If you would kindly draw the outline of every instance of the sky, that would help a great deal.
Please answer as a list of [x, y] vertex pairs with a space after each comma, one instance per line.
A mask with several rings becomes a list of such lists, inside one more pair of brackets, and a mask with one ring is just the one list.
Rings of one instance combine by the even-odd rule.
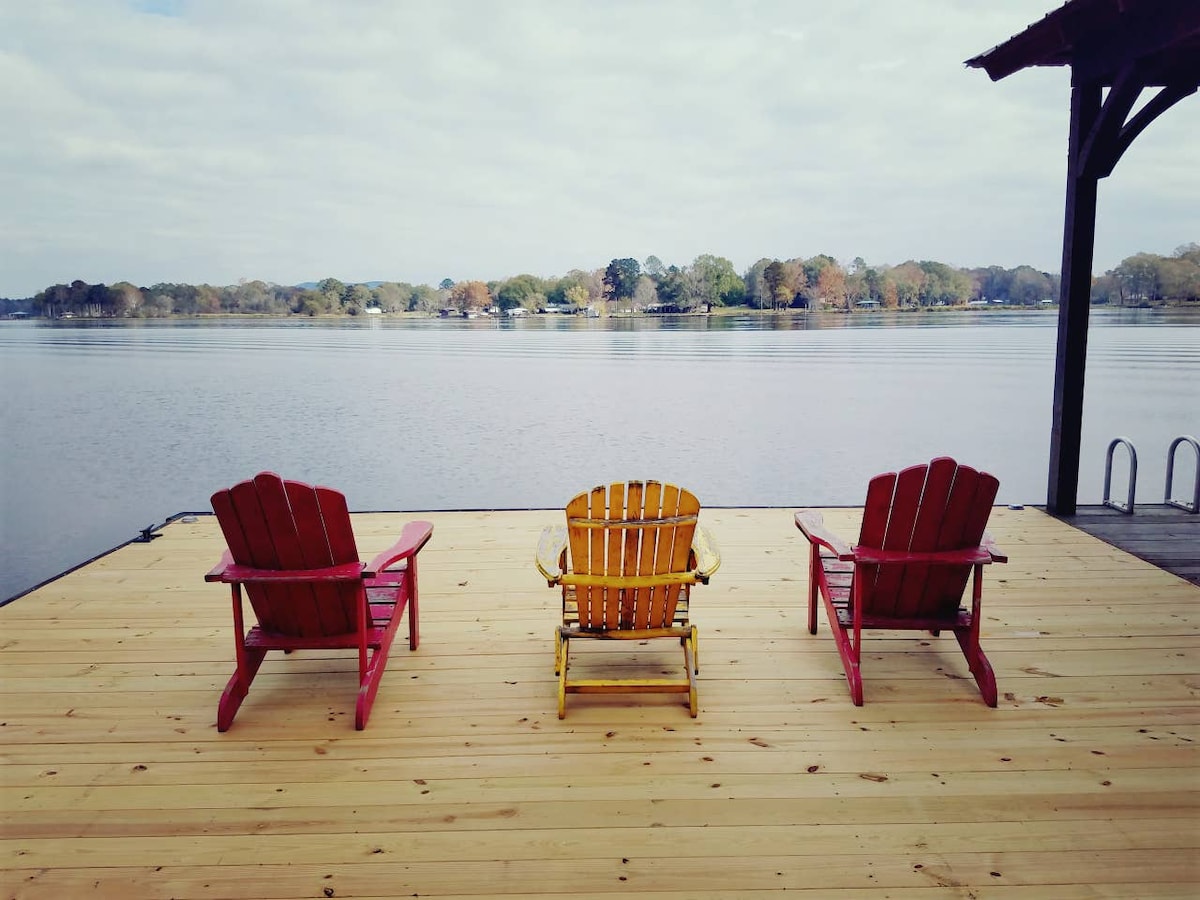
[[[1057, 6], [1049, 0], [518, 0], [0, 0], [0, 296], [23, 297], [71, 280], [232, 284], [244, 279], [290, 284], [327, 278], [428, 283], [600, 268], [619, 256], [684, 265], [703, 253], [725, 256], [742, 272], [759, 258], [830, 256], [877, 265], [927, 258], [958, 266], [1060, 268], [1070, 74], [1066, 68], [1029, 69], [996, 83], [963, 61], [1002, 42]], [[1200, 236], [1200, 98], [1193, 94], [1150, 126], [1101, 185], [1094, 269], [1101, 273], [1138, 251], [1166, 254]]]

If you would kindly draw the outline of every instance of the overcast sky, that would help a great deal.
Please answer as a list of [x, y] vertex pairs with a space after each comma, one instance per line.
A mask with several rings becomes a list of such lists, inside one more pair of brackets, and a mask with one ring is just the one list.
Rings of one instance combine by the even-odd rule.
[[[616, 256], [686, 264], [703, 252], [729, 257], [740, 272], [761, 257], [861, 256], [873, 265], [928, 258], [960, 266], [1029, 264], [1051, 272], [1060, 268], [1069, 75], [1066, 69], [1027, 70], [995, 84], [962, 61], [1007, 39], [1056, 6], [1058, 0], [837, 0], [130, 0], [0, 0], [0, 296], [26, 297], [56, 282], [301, 282], [325, 277], [422, 283], [599, 268]], [[1151, 125], [1101, 187], [1096, 272], [1142, 250], [1166, 254], [1200, 236], [1200, 100], [1193, 95]]]

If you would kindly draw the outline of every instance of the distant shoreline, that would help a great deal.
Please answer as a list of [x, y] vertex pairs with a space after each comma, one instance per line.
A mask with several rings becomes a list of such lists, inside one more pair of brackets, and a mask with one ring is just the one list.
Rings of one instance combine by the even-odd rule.
[[[235, 320], [256, 321], [340, 321], [411, 320], [418, 321], [461, 320], [506, 322], [523, 319], [529, 320], [589, 318], [622, 320], [639, 319], [671, 319], [730, 318], [740, 316], [769, 317], [793, 317], [807, 314], [841, 316], [889, 315], [912, 316], [976, 313], [995, 315], [1007, 313], [1039, 314], [1057, 314], [1060, 305], [1043, 303], [1032, 306], [997, 304], [975, 304], [948, 306], [925, 306], [900, 308], [860, 307], [848, 309], [828, 307], [818, 308], [760, 309], [748, 306], [723, 306], [710, 309], [668, 313], [624, 310], [588, 317], [584, 313], [532, 312], [516, 317], [478, 312], [443, 315], [437, 312], [413, 311], [383, 312], [370, 314], [326, 313], [321, 314], [232, 312], [206, 313], [175, 313], [153, 316], [96, 316], [76, 315], [52, 317], [16, 314], [0, 317], [0, 321], [52, 322], [76, 323], [199, 321]], [[1129, 306], [1091, 305], [1091, 311], [1125, 312], [1150, 310], [1191, 311], [1200, 314], [1200, 303], [1176, 303], [1153, 305]]]
[[[741, 316], [781, 317], [801, 315], [944, 314], [971, 312], [997, 313], [1002, 312], [1055, 312], [1058, 304], [1042, 304], [1035, 306], [993, 304], [933, 307], [885, 308], [856, 308], [850, 309], [826, 307], [818, 309], [792, 308], [771, 310], [744, 306], [725, 306], [703, 311], [697, 310], [667, 313], [623, 310], [592, 318], [621, 319], [715, 318]], [[85, 322], [120, 321], [195, 321], [236, 319], [255, 320], [335, 320], [368, 321], [381, 319], [394, 320], [457, 320], [462, 319], [508, 321], [515, 317], [478, 312], [469, 316], [463, 313], [447, 316], [434, 312], [413, 311], [383, 312], [372, 314], [326, 313], [311, 315], [296, 313], [262, 313], [225, 311], [217, 313], [175, 313], [153, 316], [95, 316], [75, 315], [50, 317], [30, 315], [9, 315], [1, 320]], [[588, 318], [584, 313], [530, 312], [517, 319], [559, 319]], [[1093, 306], [1092, 309], [1184, 309], [1190, 307], [1179, 305], [1151, 307], [1121, 307]]]

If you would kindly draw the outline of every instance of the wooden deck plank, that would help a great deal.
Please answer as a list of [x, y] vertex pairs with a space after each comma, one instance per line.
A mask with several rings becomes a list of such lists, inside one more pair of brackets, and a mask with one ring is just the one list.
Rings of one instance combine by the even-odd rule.
[[1195, 877], [1195, 865], [1175, 849], [1114, 851], [1100, 850], [944, 853], [923, 845], [895, 855], [864, 850], [828, 856], [800, 855], [742, 857], [730, 855], [689, 858], [639, 855], [640, 845], [611, 832], [588, 859], [572, 860], [544, 847], [542, 858], [418, 862], [390, 861], [403, 850], [374, 854], [375, 846], [364, 850], [366, 861], [345, 865], [322, 861], [275, 864], [178, 865], [170, 863], [120, 867], [20, 869], [13, 872], [25, 898], [52, 900], [83, 895], [114, 900], [153, 900], [165, 896], [185, 900], [251, 896], [272, 900], [319, 896], [356, 897], [440, 896], [447, 894], [530, 897], [549, 892], [584, 896], [625, 892], [637, 895], [667, 890], [691, 893], [721, 891], [727, 896], [744, 896], [760, 884], [767, 890], [805, 890], [829, 897], [830, 892], [939, 887], [964, 890], [975, 884], [1031, 886], [1052, 897], [1059, 886], [1095, 883], [1097, 870], [1107, 873], [1103, 886], [1119, 889], [1115, 895], [1146, 897], [1158, 884], [1177, 885]]
[[[1105, 818], [992, 822], [915, 823], [797, 823], [747, 826], [706, 823], [698, 826], [646, 827], [578, 827], [578, 814], [545, 828], [475, 830], [469, 834], [420, 828], [410, 831], [258, 834], [249, 842], [243, 834], [190, 835], [189, 860], [194, 866], [286, 865], [296, 860], [321, 861], [327, 865], [346, 866], [374, 856], [401, 858], [407, 864], [537, 860], [559, 855], [578, 861], [609, 858], [614, 838], [638, 850], [638, 856], [689, 862], [717, 856], [734, 856], [744, 861], [800, 855], [821, 858], [857, 845], [889, 858], [916, 850], [919, 844], [937, 848], [937, 854], [972, 854], [1161, 851], [1191, 849], [1191, 837], [1176, 818], [1139, 819], [1135, 830]], [[167, 834], [68, 838], [72, 862], [82, 867], [135, 867], [147, 858], [166, 859], [180, 840], [172, 828]], [[25, 836], [0, 841], [0, 858], [17, 860], [24, 868], [50, 868], [60, 862], [64, 849], [63, 839]]]
[[[353, 656], [304, 653], [268, 661], [229, 733], [214, 731], [216, 699], [233, 666], [227, 591], [199, 581], [223, 548], [212, 519], [173, 523], [151, 544], [131, 545], [0, 609], [0, 884], [6, 897], [230, 898], [536, 896], [551, 900], [629, 893], [668, 900], [794, 892], [816, 898], [973, 896], [977, 898], [1186, 897], [1200, 891], [1200, 781], [1197, 777], [1200, 589], [1035, 510], [996, 509], [990, 529], [1014, 561], [986, 572], [983, 641], [999, 677], [1000, 707], [984, 708], [952, 639], [869, 635], [865, 659], [867, 706], [851, 706], [827, 624], [813, 637], [804, 629], [805, 557], [788, 509], [704, 510], [725, 562], [710, 586], [696, 589], [693, 616], [701, 630], [700, 717], [693, 721], [678, 697], [580, 696], [563, 722], [556, 719], [551, 636], [558, 602], [531, 565], [537, 532], [561, 512], [431, 513], [435, 536], [421, 556], [422, 645], [416, 653], [396, 648], [366, 732], [353, 731]], [[624, 645], [588, 655], [588, 664], [608, 670], [675, 665], [675, 654]], [[355, 514], [363, 554], [384, 549], [408, 515]], [[825, 521], [849, 535], [859, 511], [834, 508]]]

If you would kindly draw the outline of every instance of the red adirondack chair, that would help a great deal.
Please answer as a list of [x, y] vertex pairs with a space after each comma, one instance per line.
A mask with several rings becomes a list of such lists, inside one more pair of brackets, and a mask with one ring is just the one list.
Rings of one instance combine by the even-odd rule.
[[[416, 650], [419, 640], [416, 555], [432, 536], [432, 524], [420, 521], [406, 523], [397, 542], [365, 566], [359, 559], [345, 498], [333, 489], [285, 480], [267, 471], [211, 496], [211, 501], [229, 549], [204, 580], [231, 584], [237, 666], [219, 702], [217, 725], [220, 732], [228, 730], [268, 650], [329, 649], [358, 649], [359, 689], [356, 707], [356, 729], [364, 729], [402, 616], [408, 607], [409, 649]], [[243, 584], [259, 624], [245, 631], [242, 595]]]
[[[995, 477], [944, 457], [894, 473], [879, 474], [869, 482], [859, 543], [852, 547], [824, 527], [819, 512], [799, 511], [794, 520], [810, 543], [809, 632], [817, 633], [817, 595], [822, 597], [855, 705], [862, 705], [861, 649], [863, 629], [953, 631], [988, 707], [997, 706], [997, 690], [994, 673], [979, 643], [983, 565], [1008, 562], [984, 530], [1000, 483]], [[973, 584], [970, 610], [959, 606], [969, 577]]]

